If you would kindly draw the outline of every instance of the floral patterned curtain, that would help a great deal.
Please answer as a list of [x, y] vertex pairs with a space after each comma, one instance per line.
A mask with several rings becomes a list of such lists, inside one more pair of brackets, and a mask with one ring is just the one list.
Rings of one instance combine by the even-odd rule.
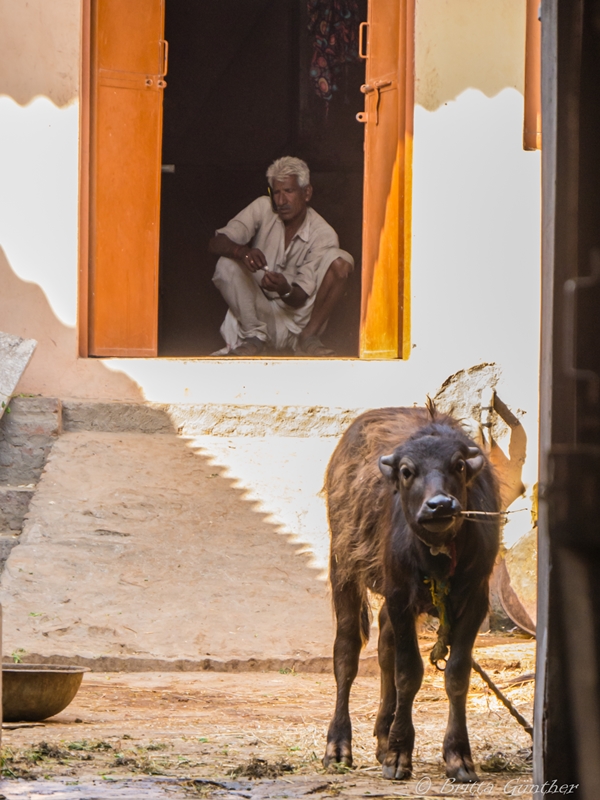
[[358, 37], [359, 15], [357, 0], [307, 0], [309, 20], [308, 28], [313, 37], [313, 52], [310, 70], [310, 77], [316, 92], [328, 105], [331, 100], [333, 92], [337, 90], [336, 81], [344, 64], [358, 61]]

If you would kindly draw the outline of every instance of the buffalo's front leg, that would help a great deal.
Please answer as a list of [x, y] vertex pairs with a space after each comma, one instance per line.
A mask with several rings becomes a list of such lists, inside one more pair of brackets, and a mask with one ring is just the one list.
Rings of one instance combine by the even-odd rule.
[[461, 783], [478, 781], [472, 758], [466, 720], [466, 704], [470, 678], [472, 658], [472, 648], [479, 628], [487, 610], [487, 586], [480, 596], [471, 598], [466, 614], [453, 626], [451, 653], [445, 671], [445, 686], [450, 705], [448, 723], [443, 746], [443, 754], [446, 765], [446, 775]]
[[351, 743], [352, 735], [349, 708], [349, 697], [352, 684], [357, 674], [360, 651], [362, 646], [361, 629], [361, 614], [367, 614], [365, 602], [358, 586], [353, 583], [347, 583], [337, 587], [332, 569], [332, 580], [333, 598], [337, 624], [337, 629], [334, 647], [334, 669], [337, 691], [335, 712], [328, 729], [326, 751], [323, 761], [324, 767], [334, 763], [340, 763], [347, 766], [352, 766], [352, 750]]
[[393, 630], [386, 604], [384, 602], [379, 615], [379, 627], [378, 658], [380, 669], [380, 704], [373, 734], [377, 737], [377, 746], [376, 757], [379, 762], [383, 764], [388, 748], [388, 740], [390, 728], [394, 717], [396, 705], [395, 666], [395, 643]]
[[395, 648], [395, 677], [396, 705], [393, 722], [389, 732], [387, 752], [383, 761], [383, 778], [402, 780], [412, 777], [412, 756], [415, 734], [412, 719], [412, 707], [415, 696], [421, 684], [424, 670], [421, 656], [419, 650], [414, 616], [406, 611], [407, 605], [406, 599], [394, 596], [387, 599], [388, 612], [394, 634]]

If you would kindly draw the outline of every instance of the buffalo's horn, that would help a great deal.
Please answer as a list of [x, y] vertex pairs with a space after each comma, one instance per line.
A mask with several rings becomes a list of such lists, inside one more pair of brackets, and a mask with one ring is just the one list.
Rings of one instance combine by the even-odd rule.
[[479, 448], [475, 446], [467, 447], [468, 457], [473, 457], [477, 456], [481, 454], [481, 452]]
[[392, 480], [397, 464], [396, 459], [394, 454], [381, 456], [379, 459], [379, 466], [380, 470], [385, 477]]
[[480, 472], [484, 465], [485, 461], [484, 457], [481, 452], [476, 448], [469, 448], [469, 453], [473, 452], [473, 457], [467, 459], [466, 462], [468, 474], [468, 480], [471, 481]]

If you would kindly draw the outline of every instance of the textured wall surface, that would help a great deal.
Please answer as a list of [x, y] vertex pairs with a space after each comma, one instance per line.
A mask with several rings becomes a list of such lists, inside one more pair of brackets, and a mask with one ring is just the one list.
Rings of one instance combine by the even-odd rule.
[[79, 83], [80, 0], [0, 0], [0, 54], [0, 94], [8, 95], [21, 105], [25, 105], [38, 96], [46, 96], [57, 106], [64, 106], [77, 99]]

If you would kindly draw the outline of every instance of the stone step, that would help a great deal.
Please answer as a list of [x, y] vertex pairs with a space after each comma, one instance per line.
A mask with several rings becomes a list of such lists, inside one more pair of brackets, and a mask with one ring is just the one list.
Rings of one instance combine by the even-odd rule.
[[4, 529], [14, 532], [21, 532], [25, 517], [35, 490], [34, 485], [30, 484], [25, 486], [0, 486], [0, 530]]
[[18, 486], [37, 483], [41, 474], [52, 446], [61, 432], [62, 426], [61, 402], [56, 398], [36, 397], [15, 397], [10, 402], [9, 407], [0, 421], [0, 485]]
[[104, 402], [64, 400], [62, 404], [62, 423], [65, 431], [130, 432], [156, 434], [179, 434], [185, 436], [243, 436], [338, 437], [363, 409], [304, 406], [237, 405], [227, 404], [175, 404]]
[[268, 405], [134, 403], [30, 397], [18, 397], [11, 400], [10, 411], [0, 422], [0, 483], [14, 483], [37, 482], [52, 443], [62, 431], [132, 432], [136, 433], [227, 436], [243, 436], [338, 437], [363, 409], [308, 406], [293, 406], [275, 407]]
[[0, 573], [13, 548], [19, 543], [20, 533], [18, 532], [7, 530], [0, 530]]

